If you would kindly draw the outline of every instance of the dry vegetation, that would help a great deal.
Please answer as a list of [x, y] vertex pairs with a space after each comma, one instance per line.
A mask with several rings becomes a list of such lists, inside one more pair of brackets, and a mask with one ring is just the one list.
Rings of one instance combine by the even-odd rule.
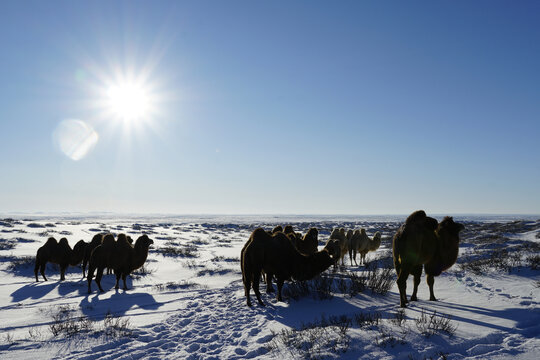
[[[529, 269], [535, 271], [540, 269], [540, 243], [521, 239], [516, 239], [515, 235], [521, 234], [525, 231], [535, 231], [540, 225], [519, 221], [500, 224], [483, 224], [471, 223], [466, 225], [467, 230], [464, 244], [466, 249], [462, 255], [458, 258], [459, 270], [466, 272], [471, 272], [477, 275], [484, 275], [492, 271], [510, 273], [518, 273], [523, 270]], [[535, 235], [537, 239], [540, 232]]]
[[337, 355], [345, 353], [350, 350], [352, 346], [357, 345], [351, 343], [350, 330], [354, 328], [363, 330], [371, 336], [376, 344], [381, 347], [394, 347], [407, 344], [418, 334], [427, 338], [436, 335], [452, 337], [457, 328], [450, 318], [444, 315], [439, 315], [435, 312], [427, 313], [423, 308], [419, 317], [414, 319], [407, 319], [404, 309], [398, 309], [392, 318], [383, 319], [380, 312], [359, 312], [350, 316], [346, 315], [326, 317], [322, 314], [321, 319], [311, 323], [303, 324], [298, 328], [284, 329], [278, 332], [272, 332], [272, 339], [267, 346], [268, 351], [275, 356], [283, 356], [293, 358], [318, 359], [327, 358], [328, 354]]

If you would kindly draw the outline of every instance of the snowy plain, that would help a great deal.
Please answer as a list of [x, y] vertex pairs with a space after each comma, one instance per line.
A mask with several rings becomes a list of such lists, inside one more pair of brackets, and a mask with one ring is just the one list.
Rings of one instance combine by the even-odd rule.
[[[298, 294], [293, 286], [286, 284], [285, 302], [277, 302], [273, 296], [262, 292], [266, 307], [246, 305], [240, 270], [240, 251], [252, 231], [259, 226], [270, 230], [276, 225], [292, 224], [295, 230], [304, 233], [311, 227], [319, 228], [319, 249], [323, 246], [334, 227], [353, 229], [364, 227], [371, 237], [376, 230], [383, 234], [381, 248], [367, 255], [371, 268], [391, 268], [391, 238], [407, 216], [199, 216], [169, 217], [147, 216], [6, 216], [0, 218], [0, 359], [7, 359], [186, 359], [302, 358], [385, 359], [538, 359], [540, 355], [540, 267], [540, 221], [538, 217], [510, 216], [503, 217], [455, 216], [467, 228], [462, 232], [458, 262], [434, 281], [438, 302], [427, 301], [429, 294], [424, 275], [418, 293], [419, 301], [412, 303], [403, 311], [399, 308], [399, 296], [393, 271], [391, 288], [385, 293], [376, 293], [367, 289], [352, 294], [345, 285], [351, 273], [361, 277], [368, 271], [364, 265], [351, 265], [347, 255], [344, 267], [324, 272], [323, 278], [331, 281], [330, 290], [322, 296], [315, 291]], [[114, 291], [114, 275], [105, 275], [102, 283], [106, 292], [100, 295], [92, 282], [93, 293], [89, 294], [80, 267], [71, 267], [61, 283], [58, 269], [49, 265], [46, 271], [49, 281], [35, 282], [33, 270], [36, 251], [50, 236], [68, 239], [71, 246], [81, 239], [88, 241], [98, 232], [126, 233], [135, 239], [144, 233], [154, 240], [144, 269], [128, 279], [129, 290]], [[408, 282], [408, 296], [413, 288], [411, 276]]]

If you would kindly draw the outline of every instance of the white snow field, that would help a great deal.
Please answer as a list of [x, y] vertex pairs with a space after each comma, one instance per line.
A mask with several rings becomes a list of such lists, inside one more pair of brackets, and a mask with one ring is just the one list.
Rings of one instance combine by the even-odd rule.
[[[303, 358], [378, 359], [538, 359], [540, 355], [540, 220], [536, 217], [454, 217], [467, 228], [462, 232], [458, 262], [435, 280], [436, 302], [428, 301], [429, 293], [423, 274], [417, 302], [411, 302], [405, 310], [400, 309], [395, 272], [383, 269], [392, 267], [390, 240], [406, 217], [318, 217], [296, 216], [192, 217], [34, 216], [11, 216], [0, 221], [0, 359], [192, 359]], [[370, 237], [378, 230], [383, 234], [381, 248], [368, 254], [368, 265], [351, 266], [347, 255], [345, 266], [327, 270], [319, 278], [303, 283], [285, 283], [284, 302], [279, 302], [261, 286], [265, 307], [258, 306], [252, 291], [253, 308], [246, 305], [240, 270], [240, 250], [255, 228], [261, 226], [269, 230], [278, 225], [292, 224], [295, 230], [304, 233], [311, 227], [319, 228], [319, 248], [323, 247], [333, 227], [352, 229], [364, 227]], [[81, 239], [88, 241], [98, 232], [125, 233], [135, 239], [144, 233], [154, 240], [145, 267], [128, 278], [129, 290], [114, 290], [114, 275], [105, 275], [102, 282], [105, 292], [100, 294], [94, 281], [90, 295], [80, 267], [70, 267], [63, 282], [56, 266], [48, 265], [46, 272], [49, 280], [36, 282], [33, 273], [35, 253], [50, 236], [68, 239], [71, 246]], [[383, 288], [385, 280], [391, 280], [389, 291]], [[412, 290], [411, 276], [408, 282], [408, 296]]]

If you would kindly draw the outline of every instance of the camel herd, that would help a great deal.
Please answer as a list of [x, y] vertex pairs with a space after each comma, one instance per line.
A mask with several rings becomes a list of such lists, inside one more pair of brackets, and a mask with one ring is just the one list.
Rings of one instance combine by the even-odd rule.
[[[368, 252], [377, 250], [381, 243], [381, 234], [377, 231], [371, 240], [364, 229], [348, 230], [337, 228], [332, 231], [328, 241], [322, 250], [318, 251], [317, 246], [310, 246], [306, 244], [317, 244], [317, 229], [311, 228], [303, 238], [300, 233], [295, 233], [290, 225], [284, 228], [278, 226], [270, 233], [261, 228], [255, 229], [241, 251], [241, 260], [242, 278], [248, 307], [252, 305], [250, 298], [250, 291], [252, 287], [260, 305], [265, 306], [260, 297], [259, 284], [262, 275], [266, 275], [267, 292], [273, 292], [272, 277], [275, 276], [278, 288], [277, 300], [282, 301], [281, 289], [285, 280], [306, 280], [311, 279], [339, 261], [344, 265], [345, 253], [349, 253], [351, 265], [356, 262], [356, 255], [360, 252], [360, 262], [365, 264], [365, 257]], [[395, 269], [398, 276], [397, 283], [400, 295], [400, 306], [405, 307], [407, 302], [406, 283], [409, 273], [414, 275], [414, 288], [410, 301], [417, 301], [417, 291], [422, 270], [425, 269], [430, 293], [430, 300], [436, 301], [433, 290], [434, 278], [450, 267], [456, 262], [459, 248], [459, 232], [464, 229], [464, 225], [454, 222], [451, 217], [445, 217], [439, 224], [435, 218], [428, 217], [422, 209], [411, 214], [393, 237], [393, 256]]]
[[91, 283], [95, 269], [97, 272], [95, 280], [100, 291], [104, 292], [101, 286], [101, 279], [105, 268], [113, 270], [116, 276], [116, 289], [119, 289], [119, 279], [123, 279], [124, 290], [127, 290], [126, 279], [127, 275], [142, 266], [147, 259], [149, 247], [154, 242], [146, 235], [140, 236], [134, 244], [132, 239], [124, 234], [119, 234], [116, 240], [112, 234], [98, 234], [93, 237], [91, 242], [87, 243], [81, 239], [72, 249], [65, 237], [58, 241], [52, 237], [37, 251], [34, 271], [36, 282], [38, 281], [38, 269], [46, 282], [45, 267], [48, 262], [58, 264], [61, 272], [61, 280], [65, 280], [65, 271], [69, 265], [75, 266], [82, 263], [83, 279], [88, 263], [88, 273], [86, 277], [88, 282], [88, 293], [91, 293]]
[[[247, 305], [251, 307], [250, 291], [253, 287], [259, 305], [264, 306], [259, 289], [260, 278], [266, 282], [267, 293], [275, 292], [272, 282], [275, 278], [277, 286], [277, 300], [282, 302], [282, 288], [285, 280], [309, 280], [341, 261], [343, 266], [345, 254], [349, 253], [350, 263], [358, 265], [355, 255], [360, 254], [360, 264], [365, 264], [366, 253], [378, 250], [381, 243], [381, 234], [377, 231], [370, 239], [364, 228], [346, 231], [343, 227], [334, 229], [323, 249], [318, 250], [318, 229], [310, 228], [305, 235], [295, 231], [291, 225], [283, 227], [278, 225], [271, 232], [260, 228], [255, 229], [241, 250], [241, 269]], [[433, 289], [434, 278], [453, 265], [457, 260], [459, 244], [459, 232], [464, 229], [464, 225], [454, 222], [451, 217], [445, 217], [440, 223], [435, 219], [427, 216], [422, 209], [411, 214], [393, 237], [393, 256], [400, 296], [400, 306], [405, 307], [408, 301], [406, 294], [406, 282], [410, 273], [414, 278], [414, 287], [410, 301], [417, 301], [417, 291], [422, 270], [425, 270], [430, 293], [430, 300], [436, 301]], [[126, 277], [133, 271], [143, 266], [147, 258], [150, 245], [154, 242], [146, 235], [140, 236], [133, 245], [132, 239], [124, 234], [119, 234], [115, 240], [114, 234], [96, 234], [89, 243], [80, 240], [72, 249], [65, 237], [58, 241], [52, 237], [37, 251], [34, 271], [36, 282], [38, 281], [38, 269], [46, 281], [45, 268], [47, 261], [60, 265], [61, 280], [65, 280], [65, 271], [69, 265], [75, 266], [82, 263], [83, 278], [87, 277], [88, 293], [91, 293], [91, 282], [96, 270], [95, 281], [100, 291], [104, 291], [100, 285], [105, 268], [114, 271], [116, 278], [115, 290], [119, 288], [119, 279], [123, 280], [124, 290], [127, 290]]]

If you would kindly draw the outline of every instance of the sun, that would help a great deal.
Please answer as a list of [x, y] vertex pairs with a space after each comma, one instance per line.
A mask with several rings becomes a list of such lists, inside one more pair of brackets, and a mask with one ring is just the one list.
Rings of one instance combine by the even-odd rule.
[[139, 120], [143, 120], [150, 115], [151, 107], [151, 97], [149, 91], [141, 84], [129, 81], [124, 81], [110, 85], [106, 91], [107, 107], [110, 112], [115, 116], [125, 121], [130, 122]]

